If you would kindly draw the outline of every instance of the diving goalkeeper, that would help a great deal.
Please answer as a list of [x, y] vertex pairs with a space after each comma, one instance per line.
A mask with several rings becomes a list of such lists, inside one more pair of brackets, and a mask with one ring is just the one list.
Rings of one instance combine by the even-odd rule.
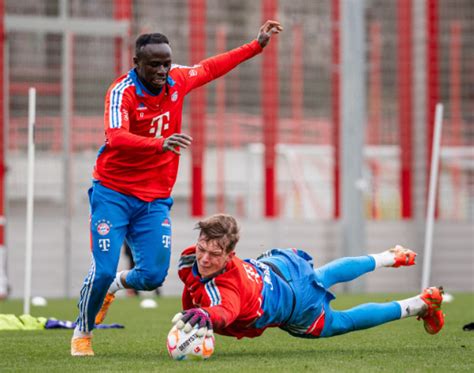
[[196, 325], [208, 334], [214, 331], [219, 334], [240, 338], [260, 336], [267, 327], [278, 327], [296, 337], [310, 338], [329, 337], [377, 326], [395, 320], [415, 316], [422, 320], [427, 333], [436, 334], [443, 328], [444, 318], [441, 308], [443, 289], [436, 287], [427, 288], [419, 295], [399, 301], [363, 304], [348, 310], [338, 311], [331, 308], [331, 302], [335, 297], [329, 288], [338, 283], [351, 281], [364, 274], [385, 267], [411, 266], [415, 264], [416, 253], [399, 245], [381, 253], [357, 257], [346, 257], [314, 269], [311, 256], [302, 250], [292, 249], [271, 249], [255, 260], [238, 258], [234, 250], [239, 238], [239, 229], [237, 221], [231, 215], [217, 214], [198, 222], [196, 228], [200, 230], [197, 243], [183, 251], [179, 261], [179, 276], [184, 284], [182, 299], [183, 310], [172, 319], [178, 328], [190, 328]]

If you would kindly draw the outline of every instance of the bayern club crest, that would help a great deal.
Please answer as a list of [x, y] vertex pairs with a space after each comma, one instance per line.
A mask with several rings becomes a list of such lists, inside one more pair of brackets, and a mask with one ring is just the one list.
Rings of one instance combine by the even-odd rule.
[[96, 228], [99, 235], [103, 236], [107, 235], [110, 231], [111, 227], [111, 225], [110, 221], [106, 221], [104, 218], [103, 220], [99, 220], [96, 224]]

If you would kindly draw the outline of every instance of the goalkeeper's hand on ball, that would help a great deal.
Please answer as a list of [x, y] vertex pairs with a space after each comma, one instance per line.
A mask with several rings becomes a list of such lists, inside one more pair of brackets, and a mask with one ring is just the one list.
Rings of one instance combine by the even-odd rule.
[[212, 322], [207, 312], [200, 308], [193, 308], [178, 313], [173, 317], [172, 322], [176, 327], [178, 329], [182, 330], [187, 333], [197, 326], [198, 330], [196, 334], [200, 337], [205, 336], [210, 337], [213, 335]]

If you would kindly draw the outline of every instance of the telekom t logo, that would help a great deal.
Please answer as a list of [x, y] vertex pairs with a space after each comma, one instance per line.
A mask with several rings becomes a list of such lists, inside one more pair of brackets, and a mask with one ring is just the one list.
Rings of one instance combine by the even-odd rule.
[[169, 235], [163, 235], [162, 238], [162, 242], [165, 248], [170, 248], [171, 240], [171, 236]]
[[105, 252], [109, 251], [110, 245], [110, 239], [107, 238], [103, 239], [98, 239], [99, 247], [101, 250], [101, 251]]
[[150, 122], [151, 129], [150, 127], [149, 133], [154, 133], [156, 138], [158, 138], [162, 137], [162, 132], [163, 130], [167, 130], [169, 127], [169, 122], [170, 116], [169, 111], [166, 112], [157, 116], [153, 118], [151, 124]]

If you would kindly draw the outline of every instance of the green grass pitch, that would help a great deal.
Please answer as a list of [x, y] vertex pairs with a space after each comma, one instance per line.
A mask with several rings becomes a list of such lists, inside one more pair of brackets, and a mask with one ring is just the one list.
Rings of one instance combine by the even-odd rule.
[[[166, 336], [171, 326], [170, 319], [180, 308], [179, 298], [163, 297], [158, 299], [159, 306], [155, 309], [141, 309], [137, 298], [119, 298], [112, 306], [105, 322], [125, 324], [125, 330], [97, 330], [94, 336], [95, 357], [70, 357], [69, 352], [72, 330], [16, 331], [0, 331], [0, 372], [102, 372], [106, 371], [181, 372], [298, 372], [302, 371], [341, 372], [364, 372], [368, 371], [397, 372], [443, 372], [474, 371], [474, 333], [461, 330], [463, 325], [474, 321], [474, 294], [454, 294], [454, 302], [444, 305], [443, 309], [447, 315], [445, 327], [438, 335], [431, 336], [424, 331], [422, 323], [413, 318], [393, 322], [380, 327], [327, 339], [311, 340], [295, 338], [276, 328], [268, 330], [259, 338], [238, 340], [228, 337], [216, 336], [216, 353], [207, 361], [176, 362], [169, 358], [165, 346]], [[50, 300], [47, 307], [32, 307], [32, 316], [53, 317], [64, 320], [73, 320], [76, 316], [76, 300]], [[332, 304], [337, 309], [348, 308], [361, 303], [373, 301], [380, 302], [406, 297], [407, 294], [373, 295], [341, 295]], [[23, 303], [19, 300], [0, 301], [0, 313], [21, 314]]]

